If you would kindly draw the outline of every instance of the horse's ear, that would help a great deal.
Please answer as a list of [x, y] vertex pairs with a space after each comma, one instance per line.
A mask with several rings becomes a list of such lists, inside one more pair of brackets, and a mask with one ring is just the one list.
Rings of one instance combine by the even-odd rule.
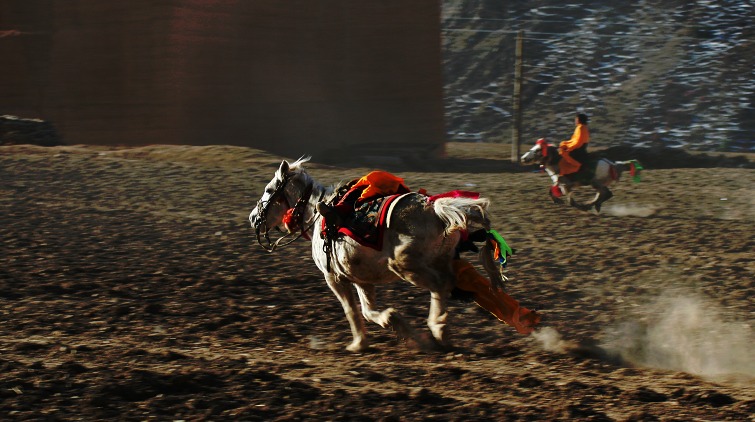
[[289, 163], [285, 160], [283, 160], [278, 170], [278, 176], [281, 180], [289, 171], [289, 167], [290, 169]]

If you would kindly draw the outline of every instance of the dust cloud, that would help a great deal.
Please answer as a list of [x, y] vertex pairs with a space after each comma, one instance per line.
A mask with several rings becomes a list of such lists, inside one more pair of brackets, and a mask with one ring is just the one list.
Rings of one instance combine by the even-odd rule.
[[606, 331], [607, 343], [601, 346], [610, 352], [620, 355], [622, 359], [635, 365], [682, 371], [702, 376], [736, 375], [755, 376], [755, 358], [752, 347], [754, 343], [751, 322], [725, 320], [721, 307], [710, 300], [697, 295], [685, 295], [681, 296], [662, 296], [644, 306], [639, 306], [640, 314], [630, 322], [625, 322]]
[[620, 217], [632, 216], [635, 217], [647, 217], [655, 214], [656, 208], [652, 206], [644, 205], [607, 205], [603, 208], [603, 212], [609, 215]]
[[563, 340], [559, 332], [554, 327], [546, 327], [539, 329], [532, 333], [532, 337], [537, 341], [544, 350], [551, 352], [565, 353], [569, 349], [570, 345], [567, 341]]

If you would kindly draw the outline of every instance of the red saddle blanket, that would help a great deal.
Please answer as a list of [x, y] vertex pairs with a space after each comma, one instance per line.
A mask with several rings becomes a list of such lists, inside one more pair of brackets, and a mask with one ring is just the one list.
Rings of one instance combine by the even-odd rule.
[[[391, 204], [402, 195], [409, 192], [408, 187], [404, 184], [402, 179], [383, 171], [373, 171], [359, 179], [355, 179], [343, 187], [340, 194], [333, 201], [334, 207], [341, 217], [341, 224], [337, 229], [338, 235], [345, 235], [351, 237], [361, 244], [378, 250], [382, 250], [383, 236]], [[326, 230], [325, 220], [323, 221], [322, 230], [324, 235]]]
[[[359, 179], [351, 182], [342, 188], [341, 194], [333, 200], [334, 207], [341, 217], [342, 223], [337, 229], [337, 234], [348, 236], [365, 246], [378, 250], [382, 250], [383, 242], [383, 236], [394, 202], [410, 191], [402, 179], [384, 171], [374, 171]], [[423, 189], [420, 193], [428, 203], [444, 197], [479, 197], [478, 193], [458, 190], [428, 197]], [[323, 235], [326, 230], [326, 224], [323, 219], [322, 226]]]
[[[383, 237], [387, 221], [391, 208], [391, 204], [404, 194], [395, 194], [387, 196], [375, 198], [365, 202], [361, 202], [351, 214], [346, 217], [343, 225], [336, 231], [341, 235], [349, 236], [362, 245], [378, 250], [382, 250], [383, 244]], [[324, 220], [322, 229], [325, 230], [325, 223]]]

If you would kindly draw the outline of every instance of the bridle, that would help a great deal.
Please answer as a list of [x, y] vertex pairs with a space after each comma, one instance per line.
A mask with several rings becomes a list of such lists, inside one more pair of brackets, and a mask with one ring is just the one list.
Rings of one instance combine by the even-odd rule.
[[536, 141], [536, 145], [533, 150], [539, 146], [539, 156], [538, 161], [540, 161], [541, 167], [548, 165], [553, 165], [557, 164], [560, 159], [557, 149], [555, 154], [549, 153], [549, 149], [556, 146], [552, 144], [550, 144], [545, 138], [541, 138]]
[[540, 154], [542, 158], [546, 158], [548, 155], [548, 149], [550, 145], [545, 138], [541, 138], [536, 141], [536, 145], [540, 145]]
[[[259, 200], [256, 207], [258, 219], [253, 223], [258, 244], [264, 249], [269, 252], [273, 252], [276, 248], [285, 246], [297, 240], [303, 236], [308, 236], [307, 232], [314, 226], [317, 214], [316, 210], [311, 221], [305, 224], [304, 219], [307, 204], [308, 204], [314, 189], [314, 185], [311, 180], [305, 188], [301, 196], [292, 208], [285, 194], [285, 189], [288, 183], [292, 178], [286, 173], [276, 186], [273, 192], [266, 201]], [[271, 203], [275, 203], [282, 196], [287, 209], [287, 213], [289, 232], [279, 238], [274, 242], [270, 239], [266, 220], [268, 207]], [[293, 235], [297, 228], [301, 228], [298, 235], [281, 244], [284, 240]], [[260, 232], [263, 225], [266, 229], [264, 234], [265, 244], [260, 237]], [[323, 190], [320, 199], [325, 194]]]

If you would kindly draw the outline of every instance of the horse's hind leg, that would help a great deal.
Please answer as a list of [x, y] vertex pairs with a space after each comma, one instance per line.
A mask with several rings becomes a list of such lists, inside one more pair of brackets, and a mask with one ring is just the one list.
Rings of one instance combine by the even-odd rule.
[[602, 187], [599, 191], [597, 199], [594, 202], [594, 206], [597, 212], [601, 212], [602, 205], [605, 201], [609, 200], [613, 195], [612, 191], [607, 187]]
[[587, 211], [592, 208], [592, 204], [591, 203], [587, 204], [581, 203], [574, 199], [571, 192], [568, 195], [568, 201], [569, 205], [578, 209], [582, 211]]
[[431, 290], [431, 301], [427, 324], [430, 329], [433, 336], [441, 345], [446, 346], [450, 345], [449, 331], [447, 328], [447, 320], [448, 316], [447, 307], [447, 302], [448, 292], [444, 291], [435, 291]]
[[[584, 211], [588, 211], [595, 207], [600, 199], [602, 192], [602, 187], [598, 186], [593, 186], [596, 192], [592, 200], [583, 204], [574, 205], [578, 208]], [[598, 206], [599, 209], [599, 205]]]
[[362, 314], [367, 320], [375, 323], [384, 328], [390, 328], [394, 330], [400, 338], [413, 338], [414, 334], [413, 329], [409, 326], [395, 308], [388, 308], [382, 311], [375, 310], [376, 302], [375, 286], [367, 284], [355, 284], [360, 299], [362, 310]]
[[354, 296], [352, 286], [350, 282], [339, 279], [330, 274], [326, 274], [325, 278], [328, 285], [341, 303], [352, 332], [353, 340], [351, 344], [347, 346], [347, 350], [354, 352], [364, 351], [369, 347], [369, 343], [363, 319], [358, 313], [356, 300]]
[[582, 211], [588, 211], [592, 208], [599, 197], [599, 193], [597, 194], [596, 194], [592, 201], [585, 203], [580, 202], [574, 199], [572, 195], [570, 193], [569, 198], [569, 204], [574, 207]]
[[396, 273], [400, 274], [403, 279], [419, 287], [427, 288], [431, 294], [431, 300], [427, 324], [435, 340], [441, 345], [445, 347], [450, 345], [450, 336], [447, 324], [448, 313], [447, 310], [447, 299], [454, 284], [453, 274], [448, 263], [442, 265], [448, 265], [448, 270], [443, 274], [431, 266], [422, 265], [412, 268], [404, 267], [394, 264], [391, 269]]

